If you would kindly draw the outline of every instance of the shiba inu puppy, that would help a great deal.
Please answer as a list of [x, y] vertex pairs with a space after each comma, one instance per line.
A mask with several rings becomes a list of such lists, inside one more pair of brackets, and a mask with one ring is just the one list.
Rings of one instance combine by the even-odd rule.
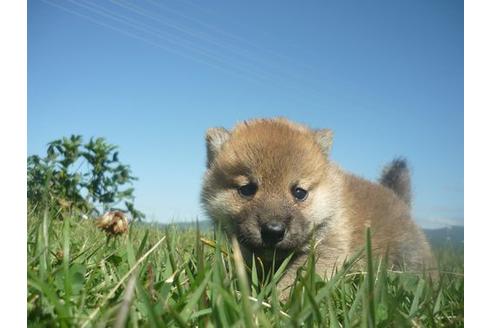
[[386, 167], [379, 183], [373, 183], [343, 171], [329, 158], [332, 141], [332, 131], [327, 129], [316, 130], [282, 119], [259, 119], [240, 123], [231, 131], [221, 128], [211, 128], [206, 133], [207, 156], [207, 170], [205, 174], [201, 197], [204, 208], [209, 216], [223, 227], [228, 234], [237, 237], [244, 257], [248, 261], [253, 253], [265, 264], [271, 263], [275, 251], [277, 263], [293, 252], [289, 268], [279, 285], [284, 290], [294, 281], [297, 268], [305, 262], [312, 238], [317, 244], [316, 250], [318, 258], [316, 269], [321, 275], [328, 274], [365, 244], [365, 227], [371, 227], [374, 254], [387, 254], [390, 264], [412, 270], [420, 270], [421, 266], [432, 262], [430, 247], [422, 232], [410, 218], [410, 182], [408, 169], [404, 160], [396, 160]]

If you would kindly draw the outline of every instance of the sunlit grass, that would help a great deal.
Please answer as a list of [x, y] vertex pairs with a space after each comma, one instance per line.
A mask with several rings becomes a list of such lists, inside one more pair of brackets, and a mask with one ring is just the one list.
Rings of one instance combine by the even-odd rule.
[[[350, 259], [343, 268], [329, 279], [324, 279], [315, 273], [315, 257], [311, 256], [304, 269], [298, 272], [298, 278], [288, 300], [280, 300], [275, 287], [285, 265], [276, 273], [264, 279], [244, 265], [240, 257], [233, 256], [233, 247], [219, 232], [199, 232], [195, 229], [167, 228], [142, 224], [132, 224], [128, 234], [107, 240], [104, 232], [95, 227], [94, 221], [68, 217], [63, 221], [53, 219], [53, 209], [42, 214], [28, 216], [28, 315], [28, 324], [32, 326], [141, 327], [186, 327], [195, 326], [250, 327], [254, 326], [271, 327], [298, 326], [343, 327], [463, 327], [464, 296], [463, 261], [462, 249], [448, 247], [436, 250], [441, 271], [439, 280], [432, 280], [421, 274], [396, 272], [388, 270], [381, 259], [376, 259], [362, 271], [356, 271], [351, 265], [357, 258]], [[370, 248], [366, 247], [362, 254], [370, 255]]]

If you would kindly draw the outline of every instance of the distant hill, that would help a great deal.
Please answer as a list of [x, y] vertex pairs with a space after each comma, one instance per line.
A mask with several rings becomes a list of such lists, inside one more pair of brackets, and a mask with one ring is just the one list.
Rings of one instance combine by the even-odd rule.
[[[152, 222], [148, 222], [142, 221], [144, 222], [139, 222], [138, 224], [146, 225], [154, 227], [161, 229], [163, 229], [169, 226], [178, 227], [176, 228], [186, 230], [189, 229], [195, 229], [197, 224], [196, 221], [190, 221], [174, 222], [168, 223]], [[209, 231], [213, 230], [213, 225], [212, 221], [208, 220], [201, 220], [203, 221], [198, 221], [198, 225], [200, 230], [203, 231]]]
[[462, 247], [464, 244], [464, 226], [451, 226], [446, 228], [434, 229], [423, 229], [428, 238], [430, 243], [435, 247], [446, 246], [453, 246]]
[[[198, 225], [200, 230], [205, 231], [213, 230], [213, 224], [211, 220], [201, 220], [203, 221], [198, 221]], [[194, 222], [178, 222], [168, 224], [171, 225], [184, 229], [190, 229], [190, 228], [194, 229], [196, 226], [196, 221]]]

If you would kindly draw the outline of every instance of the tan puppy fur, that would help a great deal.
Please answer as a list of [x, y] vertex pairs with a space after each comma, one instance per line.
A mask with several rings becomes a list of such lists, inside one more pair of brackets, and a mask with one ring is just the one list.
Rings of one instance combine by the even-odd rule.
[[387, 250], [391, 264], [413, 270], [419, 270], [423, 264], [432, 262], [430, 248], [422, 232], [411, 219], [408, 196], [397, 195], [397, 189], [370, 182], [345, 172], [329, 159], [332, 137], [331, 130], [311, 130], [304, 126], [281, 119], [253, 120], [238, 124], [231, 132], [221, 128], [208, 129], [206, 138], [207, 146], [207, 167], [202, 190], [202, 203], [209, 216], [223, 227], [228, 234], [237, 237], [245, 259], [250, 260], [252, 252], [267, 265], [271, 262], [274, 248], [278, 258], [277, 262], [294, 252], [294, 257], [287, 272], [279, 286], [284, 291], [293, 282], [297, 268], [304, 263], [313, 237], [317, 245], [317, 272], [328, 275], [347, 258], [364, 246], [366, 225], [371, 227], [374, 254], [383, 255]]

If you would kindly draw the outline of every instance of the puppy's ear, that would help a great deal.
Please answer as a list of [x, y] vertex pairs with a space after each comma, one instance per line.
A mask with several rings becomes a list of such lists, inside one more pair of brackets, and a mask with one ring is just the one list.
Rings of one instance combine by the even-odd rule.
[[328, 129], [320, 129], [314, 131], [316, 140], [321, 147], [326, 156], [328, 156], [331, 151], [333, 138], [333, 134], [332, 130]]
[[206, 135], [207, 159], [207, 167], [209, 168], [220, 150], [224, 143], [228, 141], [230, 137], [230, 132], [223, 128], [211, 128], [207, 130]]

